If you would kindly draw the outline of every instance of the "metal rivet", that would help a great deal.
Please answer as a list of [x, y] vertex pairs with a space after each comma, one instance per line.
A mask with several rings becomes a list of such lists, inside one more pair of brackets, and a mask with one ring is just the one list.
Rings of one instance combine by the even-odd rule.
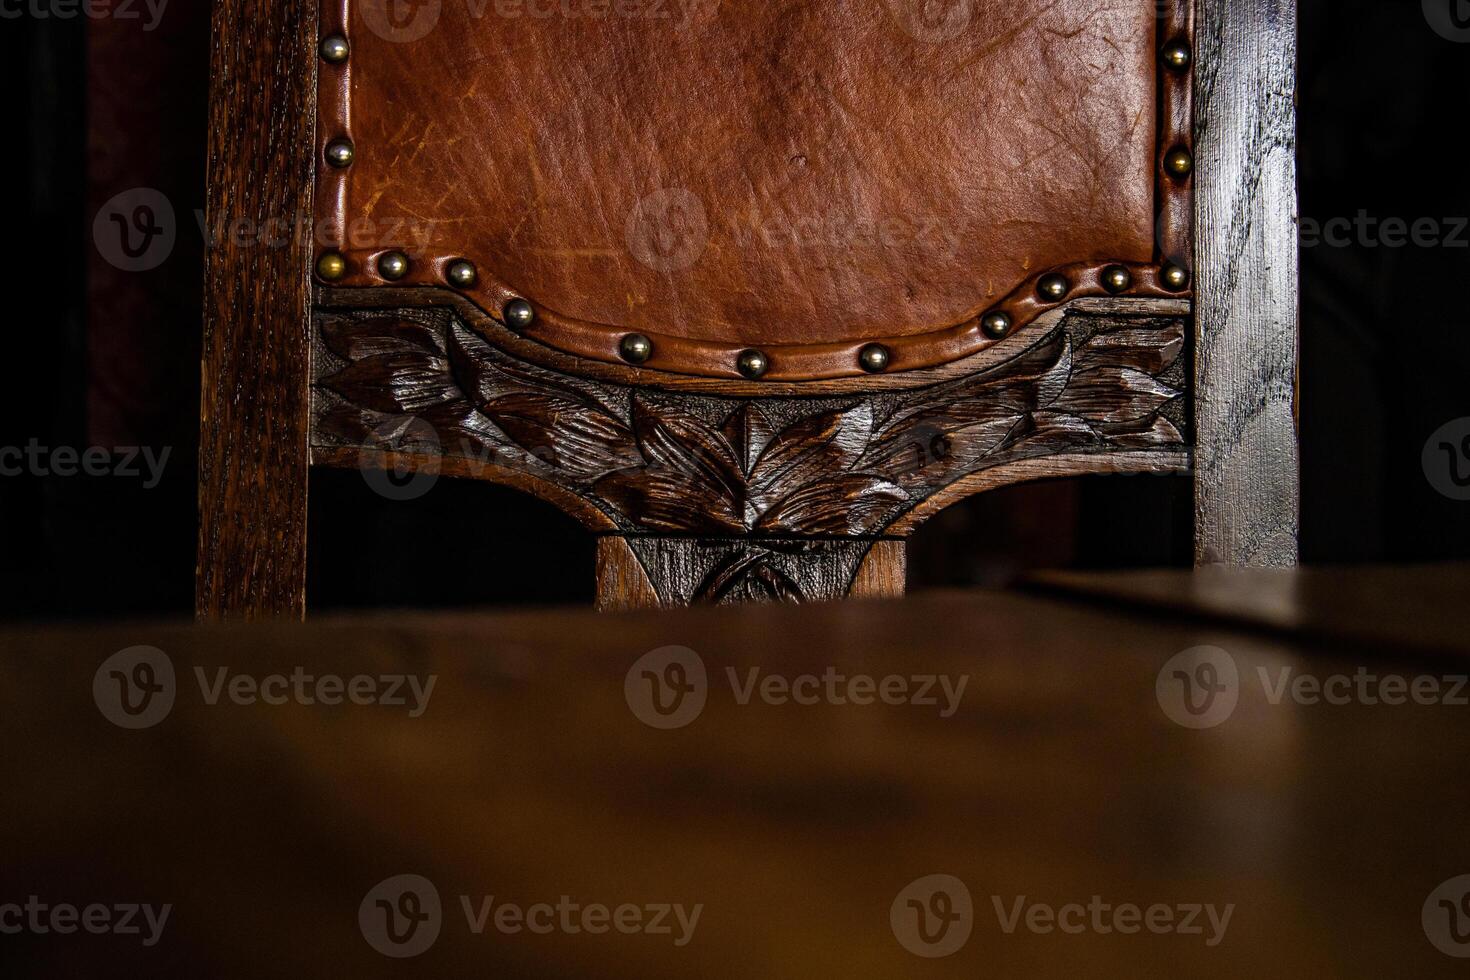
[[347, 267], [346, 260], [340, 253], [333, 251], [323, 252], [316, 264], [316, 270], [319, 277], [324, 280], [330, 282], [339, 280], [345, 275]]
[[328, 143], [325, 152], [327, 162], [332, 166], [338, 168], [345, 168], [351, 165], [355, 156], [355, 149], [353, 144], [349, 139], [339, 138]]
[[1042, 299], [1050, 301], [1058, 301], [1064, 298], [1070, 289], [1068, 281], [1063, 275], [1053, 273], [1043, 276], [1037, 284], [1037, 292]]
[[404, 277], [409, 271], [409, 259], [404, 253], [397, 251], [392, 251], [382, 255], [378, 260], [378, 271], [383, 278], [389, 280], [398, 280]]
[[1188, 176], [1192, 172], [1193, 163], [1191, 154], [1185, 149], [1181, 147], [1176, 147], [1167, 154], [1164, 161], [1166, 169], [1172, 176], [1181, 177]]
[[461, 289], [467, 289], [472, 287], [477, 283], [478, 277], [475, 266], [467, 260], [459, 259], [450, 263], [446, 269], [446, 277], [450, 284]]
[[863, 370], [870, 373], [878, 373], [887, 369], [891, 359], [890, 350], [883, 345], [874, 343], [864, 346], [859, 353], [859, 363]]
[[985, 335], [993, 339], [1002, 339], [1009, 333], [1013, 322], [1009, 314], [999, 311], [988, 313], [981, 321], [981, 328]]
[[638, 364], [646, 363], [651, 356], [653, 348], [649, 338], [641, 334], [634, 333], [625, 335], [621, 340], [619, 346], [620, 356], [629, 363]]
[[761, 377], [767, 372], [769, 365], [767, 357], [760, 350], [748, 349], [740, 353], [737, 360], [737, 366], [740, 373], [748, 379], [757, 379]]
[[1165, 66], [1176, 71], [1185, 71], [1192, 61], [1191, 48], [1184, 41], [1175, 41], [1168, 44], [1162, 49], [1161, 58]]
[[1179, 265], [1171, 263], [1164, 266], [1161, 271], [1161, 280], [1166, 288], [1173, 291], [1180, 291], [1187, 287], [1190, 281], [1190, 273]]
[[528, 301], [518, 298], [510, 301], [503, 307], [503, 314], [506, 325], [514, 329], [522, 330], [530, 326], [535, 318], [535, 311]]
[[333, 34], [322, 39], [319, 49], [322, 59], [330, 63], [337, 64], [347, 61], [350, 51], [349, 44], [345, 37]]
[[1102, 270], [1101, 279], [1104, 288], [1110, 293], [1116, 295], [1128, 290], [1132, 284], [1132, 276], [1128, 269], [1121, 265], [1109, 265]]

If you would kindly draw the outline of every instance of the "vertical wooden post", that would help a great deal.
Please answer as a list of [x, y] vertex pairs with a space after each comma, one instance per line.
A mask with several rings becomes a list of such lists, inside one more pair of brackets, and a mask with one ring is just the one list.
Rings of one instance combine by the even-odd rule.
[[1196, 322], [1195, 431], [1196, 560], [1200, 564], [1282, 566], [1296, 563], [1299, 491], [1295, 398], [1298, 342], [1298, 218], [1295, 172], [1296, 0], [1198, 0], [1195, 63]]
[[309, 270], [312, 259], [311, 222], [314, 167], [316, 0], [216, 0], [213, 13], [206, 223], [215, 238], [206, 255], [199, 494], [200, 529], [195, 610], [202, 619], [304, 614], [308, 448]]

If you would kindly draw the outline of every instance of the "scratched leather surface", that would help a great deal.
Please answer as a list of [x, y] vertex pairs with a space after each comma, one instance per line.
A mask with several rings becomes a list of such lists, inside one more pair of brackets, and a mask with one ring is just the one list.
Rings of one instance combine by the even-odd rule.
[[1041, 268], [1088, 260], [1150, 261], [1153, 249], [1156, 102], [1154, 4], [1087, 0], [933, 0], [927, 21], [922, 0], [726, 0], [722, 3], [610, 0], [602, 17], [595, 0], [566, 0], [584, 16], [534, 15], [524, 4], [446, 0], [435, 27], [418, 40], [386, 39], [352, 9], [351, 132], [358, 150], [347, 180], [345, 217], [383, 235], [396, 225], [403, 243], [431, 256], [466, 255], [510, 289], [563, 316], [680, 337], [756, 345], [828, 342], [929, 332], [978, 313]]

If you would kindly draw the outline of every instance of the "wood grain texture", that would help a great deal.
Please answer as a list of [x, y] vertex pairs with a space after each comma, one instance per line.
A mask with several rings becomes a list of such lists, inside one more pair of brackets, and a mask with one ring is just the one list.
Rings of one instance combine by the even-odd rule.
[[1296, 562], [1298, 518], [1298, 452], [1295, 413], [1298, 325], [1297, 203], [1295, 177], [1295, 0], [1200, 0], [1196, 60], [1196, 324], [1195, 422], [1196, 554], [1199, 564], [1285, 566]]
[[661, 604], [660, 598], [642, 565], [625, 538], [609, 535], [598, 538], [596, 556], [596, 608], [600, 611], [618, 611], [645, 608], [658, 608]]
[[779, 602], [796, 603], [851, 598], [901, 597], [904, 589], [905, 542], [896, 540], [730, 539], [715, 539], [605, 536], [598, 539], [597, 566], [597, 608], [603, 611], [727, 604], [741, 602]]
[[805, 603], [846, 598], [859, 568], [873, 543], [870, 539], [752, 538], [706, 539], [682, 537], [639, 537], [626, 538], [630, 551], [644, 571], [662, 607], [761, 602]]
[[884, 539], [875, 541], [860, 565], [848, 591], [848, 597], [856, 599], [881, 599], [903, 597], [906, 586], [907, 558], [907, 542], [902, 540]]
[[[171, 902], [175, 908], [156, 947], [128, 935], [4, 935], [7, 977], [553, 978], [749, 980], [777, 978], [1105, 980], [1464, 979], [1466, 961], [1442, 954], [1426, 937], [1420, 910], [1437, 884], [1470, 871], [1470, 766], [1463, 706], [1273, 702], [1256, 678], [1405, 673], [1394, 641], [1345, 659], [1341, 643], [1228, 631], [1205, 622], [979, 590], [876, 603], [715, 608], [607, 615], [566, 609], [478, 614], [320, 616], [310, 623], [210, 630], [138, 623], [59, 630], [0, 629], [0, 783], [6, 790], [0, 902]], [[700, 902], [704, 914], [684, 947], [670, 935], [472, 930], [460, 902], [507, 904]], [[1197, 934], [1006, 929], [994, 909], [1026, 895], [1029, 903], [1212, 903], [1235, 911], [1217, 944], [1202, 913]], [[310, 677], [437, 677], [425, 710], [288, 698], [279, 706], [206, 700], [194, 678], [288, 676], [305, 666]], [[379, 881], [405, 872], [426, 876], [442, 898], [443, 926], [432, 948], [413, 960], [388, 958], [365, 943], [357, 912]], [[974, 933], [954, 955], [923, 960], [899, 944], [889, 910], [908, 883], [934, 872], [955, 875], [972, 890]], [[124, 731], [106, 721], [92, 695], [99, 664], [138, 642], [166, 652], [178, 690], [170, 715], [150, 730]], [[1171, 723], [1160, 707], [1159, 676], [1177, 654], [1204, 642], [1228, 652], [1239, 674], [1239, 703], [1219, 727], [1199, 731]], [[702, 659], [703, 709], [685, 728], [651, 728], [628, 700], [628, 680], [651, 650], [686, 645]], [[939, 684], [929, 705], [856, 699], [770, 702], [758, 689], [769, 678], [822, 677], [830, 669], [846, 680], [945, 677], [966, 687], [947, 717]], [[1460, 595], [1426, 613], [1470, 656]], [[1353, 591], [1385, 596], [1368, 578]], [[758, 687], [742, 700], [732, 680]]]
[[920, 388], [835, 397], [730, 399], [603, 383], [530, 365], [501, 351], [443, 307], [319, 312], [313, 438], [315, 450], [350, 465], [353, 453], [389, 453], [435, 466], [442, 456], [474, 460], [486, 477], [518, 472], [514, 482], [532, 491], [549, 484], [580, 497], [624, 534], [715, 538], [876, 537], [931, 496], [975, 474], [1030, 458], [1081, 459], [1122, 455], [1121, 469], [1172, 472], [1188, 443], [1183, 318], [1072, 314], [1006, 363], [957, 379]]
[[[195, 608], [202, 618], [303, 615], [306, 559], [310, 242], [291, 234], [285, 242], [241, 241], [223, 235], [206, 254], [203, 340], [199, 508], [201, 519]], [[296, 216], [310, 214], [314, 150], [316, 3], [312, 0], [221, 0], [214, 6], [206, 215], [207, 227], [295, 227]]]

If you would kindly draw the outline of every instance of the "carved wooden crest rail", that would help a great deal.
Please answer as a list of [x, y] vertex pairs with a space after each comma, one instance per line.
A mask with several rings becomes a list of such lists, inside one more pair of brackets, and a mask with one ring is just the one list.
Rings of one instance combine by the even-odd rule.
[[[1238, 374], [1234, 361], [1202, 362], [1207, 351], [1244, 358], [1248, 325], [1228, 330], [1223, 311], [1251, 281], [1195, 265], [1199, 132], [1218, 168], [1241, 146], [1254, 167], [1291, 136], [1267, 145], [1233, 106], [1279, 104], [1237, 62], [1227, 75], [1207, 60], [1258, 34], [1279, 54], [1280, 12], [1263, 0], [1232, 17], [1213, 0], [1198, 38], [1193, 0], [882, 0], [837, 4], [775, 0], [658, 0], [607, 4], [286, 0], [274, 30], [248, 26], [253, 0], [226, 0], [215, 26], [221, 56], [247, 66], [223, 84], [215, 120], [227, 143], [251, 110], [284, 123], [281, 101], [315, 108], [288, 145], [262, 135], [283, 172], [211, 178], [211, 209], [291, 195], [310, 204], [319, 236], [307, 254], [292, 249], [278, 263], [310, 275], [307, 339], [279, 320], [227, 347], [206, 341], [206, 398], [204, 484], [220, 484], [213, 412], [238, 413], [220, 393], [234, 375], [292, 377], [298, 349], [309, 401], [284, 396], [312, 465], [422, 469], [510, 484], [554, 502], [599, 535], [599, 603], [605, 607], [898, 594], [903, 588], [903, 539], [921, 520], [966, 495], [1022, 480], [1082, 473], [1189, 471], [1201, 426], [1257, 453], [1257, 434], [1281, 432], [1278, 397], [1265, 400], [1266, 428], [1243, 427], [1233, 410], [1198, 413], [1200, 378]], [[1200, 238], [1223, 265], [1247, 253], [1217, 245], [1263, 241], [1258, 178], [1209, 192], [1215, 229]], [[273, 303], [223, 275], [231, 257], [215, 256], [210, 287], [220, 315]], [[295, 37], [313, 53], [276, 93], [256, 71], [275, 52], [293, 64]], [[1246, 552], [1284, 556], [1283, 524], [1235, 535]], [[1199, 333], [1196, 279], [1210, 276], [1219, 333]], [[1225, 129], [1193, 118], [1196, 102], [1227, 104]], [[305, 548], [293, 482], [287, 540]], [[291, 429], [259, 450], [287, 458], [298, 434]], [[206, 513], [201, 556], [218, 543], [221, 524]], [[1268, 337], [1273, 350], [1294, 338], [1294, 317]], [[1199, 546], [1208, 555], [1227, 532], [1215, 521]], [[212, 605], [219, 585], [201, 577], [201, 604]], [[233, 47], [248, 33], [259, 54]], [[1252, 478], [1231, 468], [1230, 487]]]

